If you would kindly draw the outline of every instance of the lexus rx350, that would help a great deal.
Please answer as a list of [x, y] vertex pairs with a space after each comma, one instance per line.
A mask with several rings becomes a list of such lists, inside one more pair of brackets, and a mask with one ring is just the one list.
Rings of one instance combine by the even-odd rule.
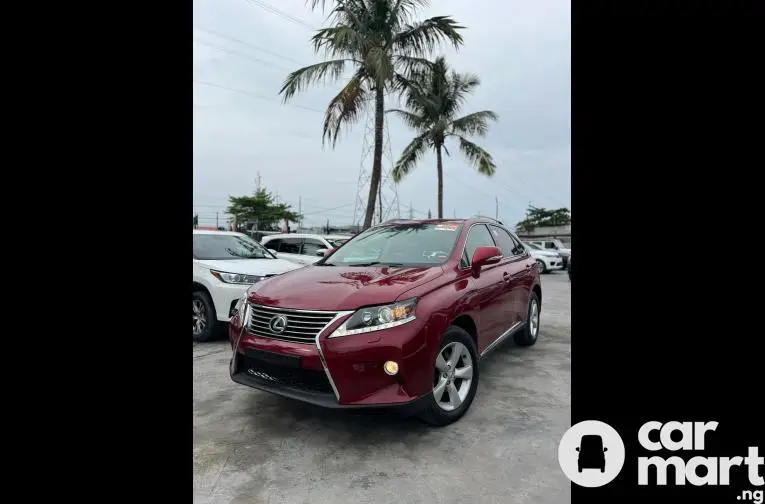
[[484, 218], [464, 220], [389, 221], [366, 230], [327, 254], [318, 263], [257, 282], [237, 303], [228, 333], [233, 350], [229, 373], [236, 383], [330, 408], [404, 407], [433, 425], [446, 425], [459, 419], [470, 408], [479, 382], [479, 361], [511, 335], [520, 346], [533, 346], [538, 336], [542, 295], [537, 264], [516, 236], [497, 222]]

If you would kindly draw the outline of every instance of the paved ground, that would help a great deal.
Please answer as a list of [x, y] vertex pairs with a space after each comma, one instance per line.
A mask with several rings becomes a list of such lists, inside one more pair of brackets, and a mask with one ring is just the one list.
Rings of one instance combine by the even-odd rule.
[[570, 424], [570, 285], [564, 272], [543, 275], [543, 302], [540, 338], [535, 346], [524, 350], [508, 341], [483, 362], [478, 394], [468, 413], [457, 423], [441, 429], [430, 428], [413, 419], [389, 415], [331, 411], [287, 400], [233, 383], [228, 376], [229, 347], [225, 341], [194, 345], [194, 487], [196, 504], [215, 503], [257, 504], [264, 503], [384, 504], [389, 503], [558, 503], [570, 501], [570, 485], [557, 464], [557, 442]]

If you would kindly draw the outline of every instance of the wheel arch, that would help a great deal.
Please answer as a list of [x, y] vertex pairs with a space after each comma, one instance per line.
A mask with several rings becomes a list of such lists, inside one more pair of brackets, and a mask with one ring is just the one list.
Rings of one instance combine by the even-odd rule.
[[469, 314], [463, 313], [455, 317], [449, 325], [459, 327], [464, 330], [469, 334], [475, 345], [476, 351], [478, 351], [478, 333], [476, 324], [472, 317]]

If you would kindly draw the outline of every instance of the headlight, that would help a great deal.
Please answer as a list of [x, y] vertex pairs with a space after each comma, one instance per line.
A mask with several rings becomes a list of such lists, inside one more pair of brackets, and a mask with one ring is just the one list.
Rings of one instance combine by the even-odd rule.
[[338, 337], [371, 332], [399, 326], [415, 320], [415, 309], [417, 302], [417, 298], [413, 298], [407, 300], [390, 304], [364, 308], [357, 311], [344, 323], [329, 336], [331, 337]]
[[213, 275], [221, 281], [225, 283], [234, 284], [250, 285], [259, 282], [263, 277], [255, 275], [250, 275], [231, 273], [223, 272], [214, 270], [210, 270], [211, 274]]

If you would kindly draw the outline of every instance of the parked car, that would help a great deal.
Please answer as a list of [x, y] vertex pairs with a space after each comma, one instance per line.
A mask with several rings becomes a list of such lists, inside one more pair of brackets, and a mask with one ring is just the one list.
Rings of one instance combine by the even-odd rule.
[[261, 244], [273, 252], [280, 258], [303, 264], [312, 264], [321, 259], [328, 249], [337, 248], [350, 238], [350, 236], [334, 235], [325, 235], [292, 233], [290, 234], [277, 234], [266, 236], [261, 240]]
[[552, 251], [546, 251], [539, 246], [532, 243], [524, 242], [524, 244], [532, 257], [539, 263], [540, 273], [547, 273], [554, 270], [564, 269], [563, 260], [559, 253]]
[[545, 240], [533, 240], [529, 242], [540, 247], [545, 250], [553, 251], [557, 251], [561, 256], [563, 260], [563, 264], [564, 270], [567, 266], [568, 260], [571, 254], [571, 248], [566, 246], [558, 239], [547, 239]]
[[567, 267], [569, 279], [571, 282], [571, 272], [572, 256], [570, 256], [569, 258], [568, 265], [568, 269]]
[[298, 264], [277, 258], [258, 243], [241, 233], [231, 232], [193, 230], [193, 285], [192, 290], [193, 312], [193, 340], [198, 341], [208, 341], [216, 335], [216, 328], [219, 324], [229, 322], [233, 307], [250, 285], [266, 278], [299, 268]]
[[400, 407], [434, 425], [447, 425], [463, 416], [473, 401], [479, 381], [479, 361], [511, 336], [519, 346], [531, 346], [538, 340], [542, 294], [538, 265], [517, 237], [503, 226], [484, 217], [465, 220], [394, 220], [369, 228], [314, 264], [254, 284], [238, 303], [228, 331], [233, 352], [229, 370], [233, 382], [305, 402], [331, 408]]

